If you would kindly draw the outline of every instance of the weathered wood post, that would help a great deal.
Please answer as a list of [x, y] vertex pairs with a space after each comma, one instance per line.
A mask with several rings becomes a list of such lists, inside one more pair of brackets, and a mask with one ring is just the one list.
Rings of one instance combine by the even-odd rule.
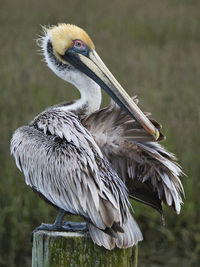
[[56, 232], [38, 231], [34, 233], [33, 239], [32, 260], [32, 267], [99, 267], [134, 267], [134, 252], [135, 248], [121, 249], [116, 248], [111, 251], [105, 249], [94, 244], [88, 236], [87, 233], [75, 232]]

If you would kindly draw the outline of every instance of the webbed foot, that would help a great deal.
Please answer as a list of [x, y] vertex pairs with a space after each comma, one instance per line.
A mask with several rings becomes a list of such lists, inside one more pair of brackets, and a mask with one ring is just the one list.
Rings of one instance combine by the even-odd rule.
[[55, 224], [49, 224], [43, 223], [39, 226], [35, 228], [31, 235], [31, 243], [33, 240], [33, 234], [38, 231], [40, 230], [47, 231], [51, 231], [68, 232], [86, 231], [87, 231], [87, 223], [81, 222], [77, 222], [65, 221], [67, 222], [62, 222], [61, 226], [60, 224], [53, 223]]
[[74, 232], [79, 231], [87, 231], [88, 227], [87, 228], [87, 223], [83, 222], [75, 222], [67, 221], [62, 223], [62, 227], [64, 230], [62, 231], [70, 231]]

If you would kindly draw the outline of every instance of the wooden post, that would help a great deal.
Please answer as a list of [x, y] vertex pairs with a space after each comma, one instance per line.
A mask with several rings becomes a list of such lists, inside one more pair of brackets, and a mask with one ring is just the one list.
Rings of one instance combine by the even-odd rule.
[[123, 267], [134, 267], [134, 248], [122, 249], [116, 248], [110, 251], [102, 247], [95, 245], [92, 241], [87, 235], [87, 233], [73, 232], [56, 232], [38, 231], [34, 233], [33, 239], [32, 260], [32, 267], [99, 267], [114, 267], [118, 266]]

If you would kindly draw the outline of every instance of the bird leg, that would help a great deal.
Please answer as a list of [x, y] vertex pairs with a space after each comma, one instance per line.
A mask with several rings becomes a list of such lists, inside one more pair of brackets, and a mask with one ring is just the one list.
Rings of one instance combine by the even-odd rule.
[[34, 230], [35, 231], [39, 230], [54, 231], [61, 231], [62, 226], [62, 222], [64, 217], [66, 213], [64, 210], [60, 209], [59, 209], [55, 222], [53, 224], [49, 224], [43, 223]]
[[67, 231], [67, 232], [71, 231], [75, 232], [76, 231], [83, 231], [87, 230], [87, 225], [86, 223], [72, 222], [63, 222], [63, 219], [66, 214], [65, 210], [59, 209], [58, 214], [54, 223], [52, 224], [47, 224], [43, 223], [32, 232], [34, 232], [39, 230], [50, 231]]

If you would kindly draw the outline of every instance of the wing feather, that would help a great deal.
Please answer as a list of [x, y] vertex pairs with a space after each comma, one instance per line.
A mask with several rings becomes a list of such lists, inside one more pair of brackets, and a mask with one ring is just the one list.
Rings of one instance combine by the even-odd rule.
[[[83, 124], [89, 131], [93, 135], [96, 142], [101, 149], [103, 153], [109, 160], [113, 167], [121, 178], [126, 184], [129, 190], [129, 195], [137, 200], [138, 200], [155, 208], [161, 212], [161, 201], [165, 201], [169, 206], [173, 205], [178, 214], [182, 203], [182, 199], [181, 195], [184, 195], [183, 187], [179, 177], [183, 174], [181, 168], [178, 164], [176, 157], [157, 142], [155, 142], [152, 138], [141, 126], [138, 122], [132, 119], [118, 106], [112, 101], [111, 105], [92, 114], [83, 120]], [[161, 129], [161, 125], [152, 119], [151, 121], [159, 130]], [[160, 131], [160, 136], [159, 141], [163, 140], [164, 137]], [[134, 96], [133, 100], [137, 103], [139, 102]], [[151, 113], [144, 113], [149, 117]]]
[[[82, 125], [76, 116], [69, 112], [65, 112], [54, 110], [42, 112], [29, 126], [24, 126], [16, 130], [11, 141], [11, 152], [14, 156], [18, 167], [24, 174], [26, 183], [41, 195], [42, 195], [54, 205], [70, 213], [80, 215], [87, 219], [92, 225], [90, 234], [94, 242], [112, 249], [113, 245], [118, 244], [118, 236], [114, 239], [106, 238], [104, 241], [104, 231], [113, 232], [112, 228], [118, 231], [134, 220], [129, 211], [129, 205], [127, 192], [125, 186], [102, 153], [91, 134]], [[124, 244], [131, 247], [143, 238], [138, 227], [131, 230], [134, 237], [134, 231], [140, 234], [131, 239], [126, 240], [129, 233], [123, 236]]]

